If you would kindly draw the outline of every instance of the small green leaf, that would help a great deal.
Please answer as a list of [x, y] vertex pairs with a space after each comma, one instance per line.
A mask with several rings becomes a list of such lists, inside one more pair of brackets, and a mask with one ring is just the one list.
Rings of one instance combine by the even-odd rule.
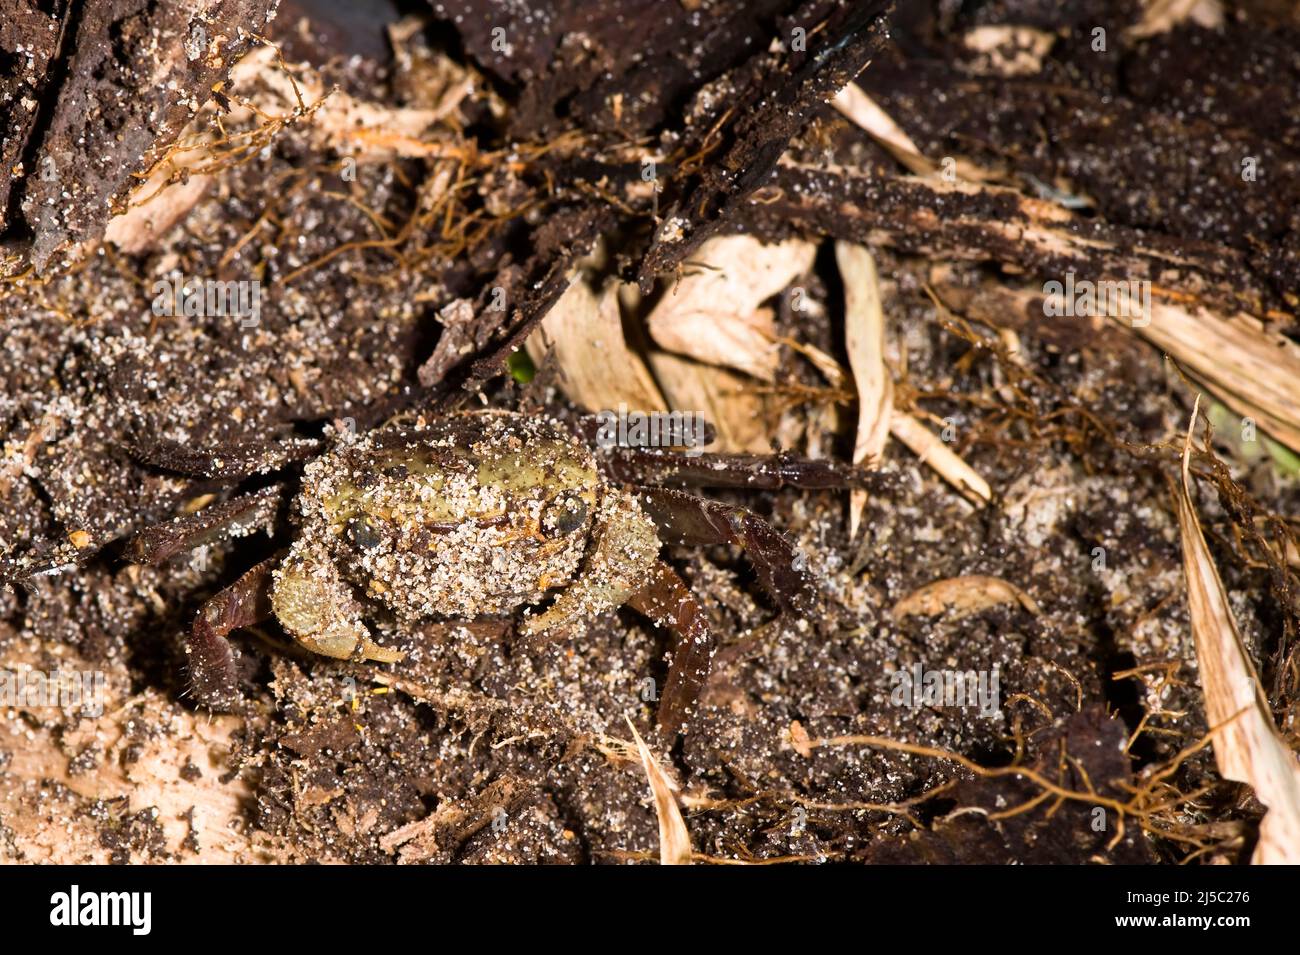
[[511, 375], [518, 383], [525, 384], [531, 382], [536, 373], [536, 369], [528, 353], [521, 349], [511, 354], [507, 360], [507, 367]]
[[1284, 474], [1291, 477], [1300, 477], [1300, 456], [1286, 447], [1270, 438], [1264, 436], [1264, 443], [1277, 468]]

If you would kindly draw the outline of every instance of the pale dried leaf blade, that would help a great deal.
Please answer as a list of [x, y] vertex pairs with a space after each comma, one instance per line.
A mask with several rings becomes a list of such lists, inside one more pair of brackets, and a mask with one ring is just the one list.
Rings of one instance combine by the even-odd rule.
[[[858, 395], [859, 411], [853, 459], [854, 464], [879, 459], [888, 440], [892, 410], [892, 383], [884, 361], [885, 332], [882, 300], [877, 269], [871, 253], [863, 246], [840, 241], [835, 246], [837, 264], [844, 285], [846, 306], [845, 323], [846, 348]], [[867, 500], [866, 491], [856, 490], [850, 494], [850, 537], [856, 536]]]
[[1221, 579], [1206, 544], [1191, 494], [1190, 461], [1192, 431], [1197, 416], [1194, 411], [1183, 452], [1181, 485], [1177, 497], [1190, 616], [1208, 722], [1213, 731], [1213, 750], [1219, 771], [1223, 778], [1251, 785], [1266, 809], [1253, 859], [1256, 864], [1300, 864], [1300, 768], [1295, 755], [1277, 733], [1251, 661], [1231, 613]]
[[893, 156], [898, 162], [910, 171], [921, 176], [932, 175], [935, 171], [934, 165], [924, 157], [910, 136], [864, 91], [854, 83], [850, 83], [839, 92], [830, 103], [843, 115], [866, 132]]
[[649, 355], [651, 368], [672, 410], [696, 412], [715, 427], [717, 438], [716, 450], [731, 453], [770, 453], [770, 441], [778, 422], [773, 401], [753, 387], [753, 380], [732, 370], [702, 363], [666, 351], [656, 350]]
[[1152, 301], [1149, 322], [1134, 327], [1135, 332], [1165, 351], [1194, 377], [1208, 386], [1225, 404], [1242, 415], [1253, 419], [1265, 430], [1293, 450], [1300, 450], [1300, 346], [1253, 316], [1243, 313], [1224, 315], [1202, 307]]
[[656, 344], [665, 349], [713, 365], [733, 368], [764, 381], [773, 382], [779, 358], [775, 337], [774, 314], [761, 304], [784, 290], [795, 278], [810, 270], [817, 249], [812, 243], [797, 239], [769, 245], [749, 236], [730, 235], [707, 240], [687, 264], [687, 272], [669, 288], [647, 318], [647, 327]]
[[539, 330], [533, 333], [525, 343], [529, 355], [539, 366], [548, 359], [558, 364], [561, 388], [570, 400], [590, 411], [613, 410], [625, 405], [630, 410], [644, 412], [667, 411], [667, 405], [653, 377], [640, 356], [629, 347], [624, 337], [616, 286], [608, 284], [598, 296], [582, 278], [577, 278], [547, 314]]
[[955, 174], [958, 178], [972, 182], [978, 182], [993, 178], [991, 173], [961, 158], [944, 156], [944, 169], [940, 170], [938, 166], [923, 155], [910, 137], [875, 100], [855, 84], [851, 83], [840, 91], [830, 102], [839, 112], [878, 142], [899, 164], [917, 176], [936, 179], [942, 170], [945, 177]]
[[648, 779], [658, 818], [660, 849], [660, 860], [662, 865], [689, 865], [693, 859], [689, 833], [674, 796], [672, 783], [629, 719], [628, 725], [632, 733]]
[[908, 448], [971, 501], [980, 505], [988, 503], [993, 495], [988, 483], [938, 437], [928, 430], [922, 422], [910, 415], [895, 411], [891, 420], [891, 433]]

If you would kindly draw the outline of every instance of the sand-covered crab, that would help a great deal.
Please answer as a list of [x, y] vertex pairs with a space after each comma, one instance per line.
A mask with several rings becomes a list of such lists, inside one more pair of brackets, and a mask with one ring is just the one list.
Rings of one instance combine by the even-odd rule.
[[[864, 485], [865, 472], [828, 461], [798, 459], [788, 455], [684, 455], [658, 448], [615, 448], [597, 452], [559, 422], [512, 412], [482, 411], [447, 414], [411, 425], [382, 427], [362, 437], [346, 437], [305, 465], [296, 499], [297, 535], [289, 548], [262, 562], [207, 602], [197, 614], [187, 645], [194, 695], [212, 708], [232, 708], [240, 698], [233, 631], [272, 616], [299, 644], [329, 657], [397, 663], [404, 654], [378, 641], [369, 623], [379, 619], [409, 624], [433, 619], [515, 614], [525, 637], [567, 631], [573, 624], [627, 604], [671, 631], [676, 639], [656, 721], [666, 735], [676, 734], [687, 720], [707, 676], [715, 642], [701, 606], [675, 571], [658, 557], [661, 544], [734, 544], [744, 548], [763, 585], [783, 609], [811, 615], [822, 604], [819, 589], [792, 545], [763, 519], [745, 509], [655, 485], [826, 488]], [[282, 488], [265, 488], [139, 533], [128, 550], [133, 559], [154, 564], [217, 536], [265, 522], [273, 512]], [[159, 465], [211, 476], [264, 469], [269, 456], [244, 448], [198, 456], [164, 452], [153, 456]]]

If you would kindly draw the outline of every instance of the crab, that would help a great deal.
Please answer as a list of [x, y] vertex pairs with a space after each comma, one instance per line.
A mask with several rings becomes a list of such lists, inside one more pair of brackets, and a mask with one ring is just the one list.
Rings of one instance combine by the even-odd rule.
[[[682, 454], [668, 449], [627, 447], [592, 450], [591, 418], [571, 430], [558, 421], [504, 410], [448, 413], [410, 425], [388, 424], [359, 438], [344, 431], [334, 445], [306, 462], [295, 501], [297, 535], [288, 549], [262, 561], [202, 605], [186, 641], [192, 689], [197, 701], [215, 710], [235, 709], [242, 698], [233, 632], [272, 617], [298, 644], [323, 657], [400, 665], [404, 651], [385, 643], [371, 623], [414, 625], [434, 619], [514, 618], [525, 640], [566, 633], [599, 615], [628, 604], [674, 635], [668, 674], [656, 715], [659, 732], [670, 739], [687, 730], [716, 646], [704, 609], [678, 574], [659, 557], [662, 544], [740, 545], [780, 609], [810, 617], [826, 607], [825, 597], [802, 557], [768, 522], [744, 508], [702, 498], [666, 485], [777, 488], [865, 487], [868, 472], [831, 461], [772, 455]], [[139, 532], [127, 550], [134, 561], [159, 565], [182, 551], [264, 525], [277, 513], [288, 486], [278, 483]], [[226, 479], [267, 471], [315, 449], [300, 442], [279, 447], [264, 443], [216, 450], [207, 455], [167, 447], [145, 457], [166, 468]]]

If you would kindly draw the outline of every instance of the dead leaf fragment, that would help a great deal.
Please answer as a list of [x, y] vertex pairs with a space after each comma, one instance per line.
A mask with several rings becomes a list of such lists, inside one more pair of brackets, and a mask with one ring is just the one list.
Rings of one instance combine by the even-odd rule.
[[1211, 29], [1220, 29], [1224, 22], [1224, 9], [1220, 0], [1147, 0], [1140, 21], [1125, 31], [1125, 39], [1141, 39], [1174, 29], [1178, 25], [1189, 20], [1198, 25]]
[[660, 860], [662, 865], [689, 865], [693, 859], [689, 833], [674, 794], [675, 787], [646, 745], [629, 719], [628, 724], [632, 733], [648, 779], [658, 818], [660, 849]]
[[541, 328], [527, 339], [526, 347], [530, 356], [538, 366], [548, 359], [557, 363], [562, 374], [561, 389], [573, 402], [591, 411], [614, 410], [623, 405], [632, 410], [646, 412], [669, 410], [665, 400], [641, 357], [630, 348], [625, 340], [619, 306], [617, 284], [609, 283], [597, 296], [583, 278], [577, 278], [542, 321]]
[[1033, 598], [1020, 588], [1000, 578], [978, 575], [968, 575], [936, 581], [922, 587], [904, 597], [895, 604], [893, 611], [895, 617], [900, 619], [909, 615], [934, 616], [951, 609], [960, 617], [979, 612], [993, 606], [1010, 603], [1018, 603], [1035, 616], [1041, 612]]
[[1278, 734], [1252, 662], [1238, 631], [1216, 566], [1206, 544], [1191, 493], [1190, 458], [1192, 435], [1199, 407], [1199, 394], [1183, 450], [1181, 482], [1176, 498], [1182, 541], [1190, 617], [1216, 764], [1223, 778], [1250, 785], [1267, 811], [1260, 825], [1259, 838], [1252, 859], [1255, 864], [1300, 864], [1300, 765], [1295, 754]]
[[746, 235], [726, 235], [707, 240], [687, 264], [687, 272], [670, 287], [646, 319], [650, 334], [659, 347], [710, 364], [732, 368], [768, 382], [773, 381], [780, 356], [774, 340], [774, 315], [771, 309], [759, 307], [812, 267], [816, 246], [804, 240], [792, 240], [770, 245]]

